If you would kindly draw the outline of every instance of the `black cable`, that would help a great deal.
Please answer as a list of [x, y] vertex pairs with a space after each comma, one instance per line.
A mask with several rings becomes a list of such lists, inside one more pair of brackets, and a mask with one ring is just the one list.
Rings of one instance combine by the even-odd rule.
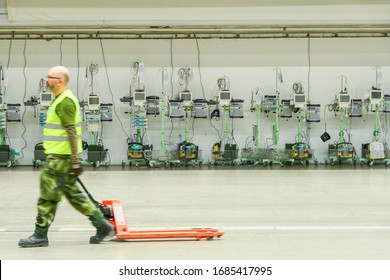
[[171, 87], [171, 98], [172, 100], [174, 95], [173, 88], [173, 73], [174, 69], [173, 62], [173, 38], [171, 38], [170, 43], [170, 54], [171, 70], [171, 75], [170, 79]]
[[13, 41], [11, 37], [8, 51], [8, 55], [7, 70], [9, 69], [9, 68], [11, 56], [11, 50]]
[[311, 126], [310, 128], [310, 123], [307, 123], [306, 126], [306, 133], [305, 131], [306, 139], [306, 143], [309, 147], [310, 145], [310, 132]]
[[121, 128], [123, 132], [126, 136], [128, 139], [129, 137], [129, 136], [124, 129], [123, 124], [116, 111], [114, 99], [113, 93], [111, 87], [110, 81], [107, 68], [107, 64], [105, 56], [104, 48], [103, 47], [102, 38], [99, 39], [102, 52], [103, 61], [104, 63], [106, 76], [107, 78], [109, 91], [112, 99], [113, 105], [113, 110], [115, 115], [118, 119], [120, 123], [121, 127]]
[[196, 118], [193, 118], [192, 127], [192, 137], [190, 139], [190, 143], [195, 135], [194, 126]]
[[[7, 70], [8, 71], [10, 63], [11, 57], [12, 41], [13, 43], [12, 38], [10, 40], [8, 52]], [[6, 137], [8, 140], [9, 146], [13, 146], [12, 145], [10, 138], [8, 134], [7, 129], [5, 130], [6, 136]], [[6, 95], [7, 87], [5, 87], [4, 92], [4, 98]]]
[[171, 138], [173, 131], [173, 120], [174, 119], [170, 118], [171, 122], [171, 128], [169, 136], [169, 140], [168, 144], [171, 145], [172, 145]]
[[217, 132], [219, 141], [222, 140], [221, 134], [220, 133], [218, 129], [214, 126], [212, 122], [212, 118], [209, 119], [210, 124]]
[[350, 125], [348, 135], [348, 142], [351, 143], [351, 139], [352, 129], [352, 122], [353, 118], [350, 118]]
[[201, 64], [200, 54], [200, 50], [198, 42], [198, 39], [196, 38], [197, 51], [198, 55], [198, 68], [200, 80], [200, 82], [202, 90], [203, 98], [206, 99], [205, 94], [204, 86], [202, 81], [202, 77], [200, 68]]
[[77, 92], [77, 97], [80, 102], [79, 89], [79, 82], [80, 66], [79, 49], [79, 37], [77, 36], [76, 40], [76, 44], [77, 54], [76, 52], [77, 58], [77, 84], [76, 88]]
[[231, 132], [232, 142], [233, 140], [236, 144], [238, 149], [238, 144], [234, 136], [234, 118], [230, 118], [232, 119], [231, 124], [232, 127]]
[[308, 63], [309, 67], [308, 72], [308, 90], [307, 95], [309, 102], [310, 100], [310, 82], [311, 66], [311, 47], [310, 36], [308, 33]]
[[103, 122], [101, 122], [101, 129], [100, 138], [98, 133], [98, 138], [99, 140], [98, 141], [102, 144], [100, 145], [104, 147], [103, 138], [103, 128], [104, 130]]
[[[24, 44], [23, 53], [24, 62], [23, 69], [23, 75], [25, 84], [24, 85], [24, 95], [22, 100], [26, 100], [27, 90], [27, 86], [26, 67], [27, 63], [26, 54], [27, 40], [27, 36], [25, 36], [25, 40]], [[21, 149], [21, 151], [20, 151], [22, 156], [18, 159], [23, 159], [24, 157], [24, 155], [23, 150], [27, 147], [27, 143], [24, 137], [24, 135], [26, 132], [26, 126], [24, 122], [24, 118], [26, 111], [26, 106], [24, 106], [23, 114], [22, 115], [22, 119], [23, 131], [21, 136], [25, 144], [24, 145]]]
[[60, 64], [58, 65], [63, 65], [62, 62], [63, 57], [62, 48], [63, 39], [61, 37], [60, 44]]
[[388, 131], [387, 126], [387, 115], [385, 112], [385, 137], [384, 141], [387, 147], [387, 135]]

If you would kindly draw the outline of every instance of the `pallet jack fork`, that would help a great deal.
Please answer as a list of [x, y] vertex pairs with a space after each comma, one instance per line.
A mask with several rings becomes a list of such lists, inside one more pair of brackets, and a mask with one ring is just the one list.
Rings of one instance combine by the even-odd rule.
[[126, 222], [121, 204], [119, 200], [104, 200], [102, 203], [104, 214], [107, 220], [115, 227], [116, 231], [116, 238], [119, 239], [194, 239], [199, 240], [204, 239], [212, 239], [215, 237], [221, 237], [224, 233], [217, 229], [211, 228], [201, 228], [179, 229], [158, 229], [136, 230], [129, 230]]
[[190, 239], [200, 240], [205, 239], [210, 240], [216, 237], [219, 238], [225, 233], [215, 228], [200, 228], [178, 229], [141, 229], [143, 230], [128, 229], [127, 224], [121, 204], [119, 200], [105, 200], [101, 203], [96, 201], [90, 194], [79, 178], [77, 180], [81, 185], [89, 197], [96, 206], [103, 214], [107, 221], [109, 221], [114, 227], [116, 231], [115, 237], [119, 240], [136, 240], [159, 239]]

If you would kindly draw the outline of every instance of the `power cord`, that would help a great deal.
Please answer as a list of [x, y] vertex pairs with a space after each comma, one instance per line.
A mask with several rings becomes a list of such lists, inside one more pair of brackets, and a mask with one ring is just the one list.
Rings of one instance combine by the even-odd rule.
[[124, 129], [124, 128], [123, 124], [116, 111], [116, 107], [115, 105], [113, 93], [111, 87], [110, 79], [108, 74], [106, 58], [105, 57], [104, 46], [103, 48], [102, 38], [99, 39], [99, 40], [102, 52], [103, 61], [104, 63], [106, 76], [107, 78], [109, 91], [112, 99], [113, 105], [113, 110], [115, 115], [119, 121], [123, 132], [126, 136], [128, 139], [129, 137], [129, 136]]
[[200, 51], [198, 40], [197, 38], [195, 39], [197, 47], [198, 61], [198, 68], [200, 80], [200, 82], [202, 90], [203, 98], [206, 99], [205, 94], [204, 86], [203, 84], [201, 72], [200, 68], [201, 64]]
[[[23, 52], [24, 63], [23, 68], [24, 86], [24, 93], [23, 100], [27, 99], [26, 98], [27, 92], [27, 83], [26, 70], [27, 60], [26, 56], [27, 38], [27, 34], [25, 37]], [[23, 114], [22, 115], [22, 119], [23, 131], [21, 137], [25, 144], [24, 145], [21, 149], [20, 151], [21, 153], [21, 157], [18, 159], [23, 159], [24, 157], [24, 155], [23, 150], [27, 147], [27, 143], [24, 137], [25, 134], [27, 129], [26, 130], [26, 126], [24, 122], [24, 119], [26, 111], [26, 106], [24, 106]]]

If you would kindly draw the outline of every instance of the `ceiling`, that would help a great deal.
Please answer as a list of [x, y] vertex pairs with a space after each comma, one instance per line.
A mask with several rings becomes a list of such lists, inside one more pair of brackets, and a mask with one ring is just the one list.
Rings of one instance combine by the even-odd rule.
[[352, 36], [369, 37], [379, 37], [390, 36], [390, 0], [321, 0], [262, 0], [198, 0], [194, 1], [172, 0], [157, 1], [147, 0], [59, 0], [55, 1], [39, 0], [0, 0], [0, 38], [23, 38], [27, 37], [40, 39], [60, 36], [64, 38], [72, 38], [76, 35], [80, 38], [102, 37], [111, 38], [179, 38], [238, 38], [301, 37], [309, 35], [315, 37], [348, 37]]

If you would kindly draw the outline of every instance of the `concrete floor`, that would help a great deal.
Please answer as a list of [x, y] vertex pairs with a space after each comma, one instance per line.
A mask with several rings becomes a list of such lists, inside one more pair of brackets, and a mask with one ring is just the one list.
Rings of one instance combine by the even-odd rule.
[[50, 246], [46, 248], [18, 248], [18, 239], [28, 237], [32, 233], [36, 214], [35, 205], [38, 195], [39, 171], [26, 167], [18, 167], [14, 169], [0, 169], [0, 192], [3, 202], [0, 206], [0, 260], [118, 260], [122, 259], [153, 260], [259, 260], [390, 260], [390, 199], [389, 170], [384, 167], [273, 167], [203, 168], [173, 169], [122, 168], [113, 166], [107, 169], [87, 170], [80, 177], [96, 200], [120, 199], [130, 228], [157, 228], [216, 227], [226, 232], [222, 238], [208, 241], [112, 241], [97, 245], [89, 245], [89, 236], [94, 235], [94, 229], [86, 218], [74, 210], [64, 198], [49, 233]]

